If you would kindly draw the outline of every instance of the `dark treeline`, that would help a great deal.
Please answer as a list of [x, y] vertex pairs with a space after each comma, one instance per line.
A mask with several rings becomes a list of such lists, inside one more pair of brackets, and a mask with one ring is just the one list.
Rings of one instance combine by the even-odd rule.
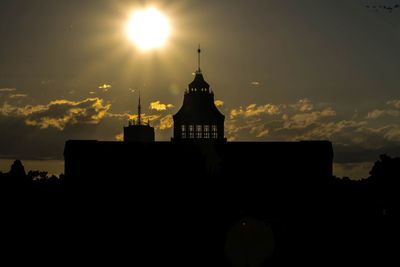
[[383, 266], [398, 262], [398, 232], [400, 212], [400, 159], [382, 154], [371, 170], [368, 178], [356, 181], [345, 178], [332, 177], [312, 186], [308, 183], [297, 183], [294, 189], [290, 183], [277, 186], [266, 184], [231, 186], [227, 180], [204, 180], [203, 184], [197, 181], [180, 186], [166, 184], [167, 177], [141, 177], [131, 182], [113, 182], [115, 177], [108, 177], [102, 180], [101, 186], [96, 185], [92, 178], [89, 183], [76, 181], [72, 183], [64, 176], [49, 176], [46, 172], [32, 171], [26, 173], [21, 162], [15, 160], [8, 173], [0, 173], [1, 239], [4, 254], [17, 253], [16, 262], [23, 254], [35, 252], [30, 260], [50, 261], [56, 265], [67, 262], [105, 263], [109, 261], [116, 266], [121, 260], [148, 266], [173, 263], [177, 266], [281, 266], [292, 263], [314, 265], [375, 263]]

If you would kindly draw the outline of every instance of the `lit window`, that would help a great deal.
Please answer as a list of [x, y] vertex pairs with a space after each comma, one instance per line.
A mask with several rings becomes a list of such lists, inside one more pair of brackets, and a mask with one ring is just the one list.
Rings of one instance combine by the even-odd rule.
[[202, 125], [196, 125], [196, 137], [197, 139], [201, 139], [202, 137]]
[[192, 125], [190, 125], [188, 126], [189, 130], [189, 138], [192, 139], [194, 138], [194, 126]]
[[217, 130], [217, 125], [212, 125], [211, 128], [211, 138], [213, 139], [217, 139], [218, 135]]
[[210, 130], [209, 125], [204, 125], [203, 128], [203, 136], [205, 139], [209, 139], [210, 137]]
[[185, 140], [186, 136], [186, 125], [181, 125], [181, 134], [182, 138], [184, 138]]

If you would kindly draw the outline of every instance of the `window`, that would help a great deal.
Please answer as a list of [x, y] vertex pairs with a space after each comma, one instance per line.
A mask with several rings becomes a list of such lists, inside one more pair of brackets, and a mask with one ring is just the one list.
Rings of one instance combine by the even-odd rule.
[[211, 138], [213, 139], [217, 139], [218, 135], [217, 130], [217, 125], [212, 125], [211, 128]]
[[197, 139], [201, 139], [202, 137], [202, 125], [196, 125], [196, 137]]
[[210, 129], [209, 125], [204, 125], [203, 128], [203, 136], [205, 139], [209, 139], [210, 137]]
[[181, 136], [183, 139], [187, 138], [186, 129], [186, 125], [181, 125]]
[[189, 130], [189, 138], [193, 139], [194, 137], [194, 126], [192, 125], [190, 125], [188, 126]]

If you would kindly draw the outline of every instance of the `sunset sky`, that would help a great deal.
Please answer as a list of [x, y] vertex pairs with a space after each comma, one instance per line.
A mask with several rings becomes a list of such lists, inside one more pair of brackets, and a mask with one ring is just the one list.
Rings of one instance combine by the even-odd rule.
[[[142, 111], [156, 129], [156, 141], [168, 141], [172, 135], [172, 116], [182, 104], [183, 94], [197, 67], [197, 46], [201, 43], [202, 51], [201, 67], [205, 78], [211, 85], [220, 110], [225, 114], [225, 134], [229, 141], [257, 141], [326, 139], [333, 141], [335, 154], [335, 174], [339, 176], [366, 177], [371, 166], [381, 152], [400, 157], [400, 8], [392, 10], [366, 8], [366, 5], [383, 4], [394, 7], [399, 1], [336, 0], [316, 1], [312, 0], [218, 1], [193, 1], [41, 0], [0, 0], [0, 171], [8, 171], [11, 160], [19, 157], [28, 169], [43, 169], [57, 174], [63, 171], [63, 150], [65, 141], [71, 139], [120, 140], [123, 126], [136, 114], [137, 94], [140, 88], [142, 99]], [[170, 36], [162, 47], [144, 51], [133, 44], [125, 30], [133, 11], [154, 5], [170, 22]]]

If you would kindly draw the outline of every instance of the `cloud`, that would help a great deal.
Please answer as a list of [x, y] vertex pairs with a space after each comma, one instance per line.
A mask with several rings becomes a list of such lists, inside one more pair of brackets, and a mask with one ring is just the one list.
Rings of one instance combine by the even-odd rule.
[[[129, 120], [137, 122], [138, 116], [137, 114], [123, 113], [116, 113], [108, 112], [106, 115], [106, 117], [115, 119], [128, 121]], [[154, 122], [160, 118], [160, 115], [155, 114], [151, 115], [147, 115], [146, 113], [142, 113], [141, 116], [142, 121], [146, 123], [149, 122], [151, 123]]]
[[220, 100], [215, 100], [214, 102], [217, 107], [220, 107], [224, 105], [224, 102]]
[[278, 106], [277, 105], [267, 104], [258, 106], [255, 104], [250, 104], [250, 105], [244, 108], [241, 105], [240, 107], [236, 109], [232, 109], [230, 112], [230, 119], [234, 119], [238, 117], [243, 117], [247, 118], [251, 117], [260, 116], [261, 114], [274, 115], [279, 114], [280, 110]]
[[[283, 128], [305, 128], [318, 121], [320, 118], [325, 117], [335, 116], [337, 114], [336, 113], [332, 108], [328, 107], [321, 111], [315, 111], [307, 113], [299, 113], [292, 116], [283, 116], [284, 121]], [[303, 112], [302, 108], [299, 108], [300, 111]]]
[[164, 130], [169, 129], [173, 127], [173, 118], [171, 114], [168, 115], [160, 119], [160, 122], [158, 127], [160, 130]]
[[0, 88], [0, 92], [11, 92], [16, 91], [16, 88]]
[[26, 125], [36, 126], [42, 129], [46, 129], [50, 127], [62, 130], [68, 125], [77, 124], [97, 124], [105, 115], [112, 105], [108, 104], [104, 104], [103, 100], [98, 98], [88, 98], [82, 101], [56, 100], [52, 101], [45, 105], [28, 105], [21, 107], [15, 106], [5, 103], [0, 108], [0, 114], [3, 114], [4, 116], [23, 117]]
[[388, 101], [387, 104], [388, 105], [389, 105], [397, 109], [400, 109], [400, 100], [395, 99], [395, 100]]
[[314, 105], [313, 104], [309, 99], [305, 98], [304, 99], [300, 99], [297, 104], [292, 105], [292, 107], [299, 111], [303, 112], [312, 111], [314, 109]]
[[400, 115], [400, 100], [394, 99], [396, 100], [391, 100], [386, 102], [386, 106], [382, 107], [378, 109], [375, 109], [367, 113], [366, 119], [375, 120], [379, 118], [386, 117], [399, 117]]
[[152, 110], [163, 111], [174, 107], [174, 105], [170, 104], [163, 104], [159, 102], [161, 101], [154, 101], [156, 102], [151, 102], [149, 106], [150, 109]]
[[360, 162], [338, 163], [334, 163], [333, 168], [333, 174], [338, 177], [342, 178], [348, 176], [350, 173], [352, 179], [355, 180], [365, 179], [365, 178], [369, 177], [369, 172], [372, 168], [374, 164], [374, 162], [370, 161], [372, 162]]
[[[287, 141], [310, 140], [331, 140], [336, 147], [340, 147], [335, 154], [335, 158], [343, 159], [344, 155], [349, 155], [353, 150], [361, 152], [350, 159], [354, 161], [358, 156], [365, 161], [371, 160], [372, 155], [376, 157], [380, 153], [399, 153], [400, 149], [400, 126], [397, 120], [387, 120], [391, 118], [380, 115], [388, 113], [393, 116], [399, 111], [392, 108], [390, 112], [370, 112], [355, 117], [351, 114], [346, 118], [345, 114], [337, 112], [334, 108], [322, 103], [313, 103], [307, 99], [302, 99], [293, 104], [275, 104], [257, 105], [253, 104], [246, 107], [233, 108], [225, 123], [225, 132], [228, 140], [270, 140]], [[389, 101], [387, 105], [395, 106], [398, 103], [394, 101]], [[370, 156], [363, 158], [362, 153]], [[352, 149], [341, 149], [348, 147]], [[267, 107], [276, 107], [271, 109]], [[370, 118], [377, 118], [373, 120]]]
[[267, 129], [263, 129], [263, 130], [257, 133], [256, 137], [258, 138], [265, 137], [269, 134], [269, 130]]
[[8, 96], [11, 98], [21, 98], [26, 97], [29, 95], [25, 94], [12, 94]]
[[123, 133], [120, 133], [115, 135], [115, 140], [118, 141], [123, 141], [124, 137]]
[[112, 85], [108, 84], [103, 84], [98, 87], [98, 88], [102, 90], [103, 92], [107, 92], [108, 90], [112, 88]]
[[387, 110], [375, 109], [367, 114], [366, 118], [369, 119], [377, 119], [382, 117], [385, 116], [399, 117], [400, 116], [400, 112], [399, 110], [395, 110], [389, 109]]

